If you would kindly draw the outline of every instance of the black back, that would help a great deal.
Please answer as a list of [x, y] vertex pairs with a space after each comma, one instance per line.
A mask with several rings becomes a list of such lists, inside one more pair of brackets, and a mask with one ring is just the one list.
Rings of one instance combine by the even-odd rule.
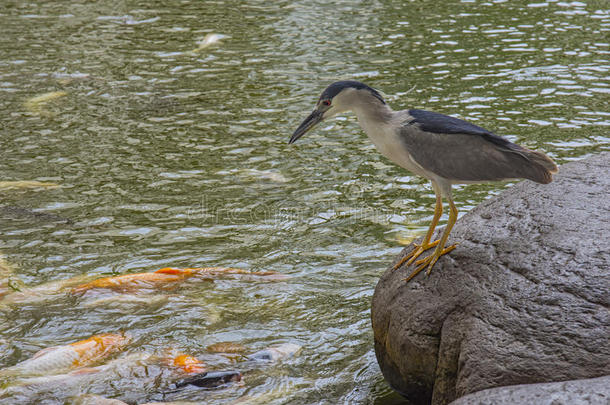
[[361, 82], [348, 80], [349, 81], [338, 81], [333, 83], [327, 87], [321, 95], [320, 99], [332, 99], [343, 90], [346, 88], [354, 88], [360, 90], [364, 89], [370, 92], [370, 93], [384, 104], [386, 104], [383, 98], [380, 93], [376, 90]]
[[414, 119], [408, 123], [413, 124], [418, 124], [423, 131], [441, 134], [465, 134], [482, 136], [488, 141], [505, 148], [512, 149], [514, 144], [504, 138], [494, 134], [486, 129], [457, 118], [434, 112], [416, 109], [411, 109], [407, 111]]

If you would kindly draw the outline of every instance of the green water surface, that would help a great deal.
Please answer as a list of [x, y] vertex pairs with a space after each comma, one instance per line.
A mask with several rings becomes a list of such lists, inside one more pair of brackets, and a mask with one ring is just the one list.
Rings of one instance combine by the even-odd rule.
[[[610, 117], [610, 7], [607, 1], [401, 1], [393, 0], [331, 1], [61, 1], [27, 2], [5, 0], [0, 7], [0, 181], [31, 180], [60, 183], [59, 189], [0, 190], [0, 206], [17, 207], [65, 218], [71, 222], [4, 209], [0, 215], [0, 249], [28, 286], [86, 274], [104, 276], [155, 270], [162, 267], [230, 266], [255, 271], [273, 270], [291, 276], [288, 281], [271, 283], [237, 279], [184, 283], [177, 289], [155, 293], [161, 299], [140, 303], [92, 303], [90, 298], [66, 295], [0, 308], [0, 369], [26, 359], [41, 348], [74, 342], [97, 333], [124, 330], [135, 338], [125, 352], [157, 352], [170, 348], [197, 356], [215, 369], [244, 369], [244, 384], [216, 391], [189, 390], [160, 397], [158, 381], [142, 384], [131, 377], [89, 385], [80, 390], [140, 403], [153, 399], [187, 399], [222, 405], [246, 396], [268, 395], [261, 403], [324, 404], [394, 404], [400, 401], [384, 381], [374, 356], [369, 304], [378, 279], [406, 241], [425, 232], [433, 212], [434, 194], [427, 182], [392, 164], [377, 152], [350, 114], [324, 123], [290, 147], [287, 138], [312, 108], [321, 91], [334, 80], [355, 78], [381, 90], [392, 108], [423, 108], [464, 118], [530, 148], [546, 152], [560, 164], [608, 149]], [[206, 352], [207, 345], [223, 341], [241, 342], [250, 352], [287, 341], [304, 347], [298, 355], [278, 364], [252, 367]], [[505, 188], [507, 184], [456, 186], [455, 199], [461, 214]], [[63, 401], [68, 394], [57, 388], [22, 394], [21, 401]], [[67, 94], [31, 109], [26, 100], [56, 90]], [[193, 53], [206, 34], [218, 34], [220, 41]]]

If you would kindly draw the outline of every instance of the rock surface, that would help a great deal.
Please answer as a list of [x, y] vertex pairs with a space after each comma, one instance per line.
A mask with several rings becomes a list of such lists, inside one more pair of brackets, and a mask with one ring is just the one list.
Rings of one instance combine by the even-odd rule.
[[488, 389], [464, 396], [451, 403], [451, 405], [522, 405], [526, 404], [545, 405], [606, 405], [610, 403], [610, 376], [597, 378], [551, 383], [527, 384]]
[[[610, 374], [610, 292], [610, 255], [609, 251], [610, 219], [610, 152], [562, 166], [553, 183], [545, 185], [524, 181], [480, 205], [457, 221], [448, 243], [460, 242], [457, 249], [439, 259], [431, 275], [427, 277], [423, 272], [407, 284], [404, 280], [414, 267], [386, 271], [376, 287], [371, 312], [376, 355], [384, 376], [391, 386], [415, 404], [445, 404], [470, 393], [501, 386], [592, 378]], [[414, 247], [409, 246], [401, 253], [400, 258]]]

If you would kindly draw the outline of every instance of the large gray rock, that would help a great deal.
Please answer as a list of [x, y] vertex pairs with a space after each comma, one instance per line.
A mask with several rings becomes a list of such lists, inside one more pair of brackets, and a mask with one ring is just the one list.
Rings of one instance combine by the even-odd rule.
[[[610, 243], [610, 152], [562, 166], [553, 183], [545, 185], [524, 181], [482, 204], [462, 217], [455, 227], [448, 242], [460, 242], [456, 250], [440, 258], [429, 278], [423, 272], [407, 284], [404, 280], [414, 267], [385, 271], [376, 288], [372, 305], [372, 321], [376, 354], [383, 374], [391, 386], [415, 404], [445, 404], [467, 394], [490, 388], [510, 385], [592, 378], [610, 374], [610, 291]], [[407, 246], [400, 257], [413, 249]]]
[[610, 401], [610, 376], [591, 379], [575, 380], [563, 382], [530, 384], [519, 385], [488, 389], [464, 396], [451, 403], [451, 405], [522, 405], [526, 404], [545, 405], [608, 405]]

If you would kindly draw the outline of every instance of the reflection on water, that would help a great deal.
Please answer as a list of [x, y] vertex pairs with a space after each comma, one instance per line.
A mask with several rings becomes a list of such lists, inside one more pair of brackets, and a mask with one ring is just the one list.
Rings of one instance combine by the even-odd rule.
[[[392, 165], [375, 151], [350, 115], [327, 123], [290, 148], [286, 141], [326, 85], [337, 79], [356, 78], [380, 89], [394, 108], [424, 108], [465, 118], [531, 148], [542, 149], [561, 164], [608, 148], [609, 41], [610, 13], [605, 2], [434, 1], [236, 2], [148, 2], [144, 5], [127, 1], [8, 3], [0, 17], [5, 39], [0, 46], [1, 181], [35, 180], [61, 187], [0, 190], [0, 248], [30, 287], [82, 275], [103, 276], [152, 271], [162, 267], [236, 267], [254, 271], [275, 271], [292, 276], [286, 283], [263, 283], [252, 280], [227, 279], [181, 285], [177, 290], [159, 293], [157, 299], [92, 301], [62, 293], [47, 301], [4, 306], [0, 318], [0, 368], [18, 363], [44, 347], [65, 344], [100, 333], [127, 330], [134, 339], [125, 353], [155, 353], [169, 348], [194, 355], [218, 367], [228, 366], [205, 349], [218, 342], [238, 342], [253, 351], [288, 342], [304, 347], [298, 355], [276, 365], [242, 370], [245, 384], [214, 392], [189, 391], [188, 397], [218, 404], [260, 394], [268, 402], [389, 404], [398, 401], [383, 380], [374, 357], [369, 319], [370, 301], [376, 281], [405, 241], [425, 230], [433, 212], [434, 194], [426, 182]], [[504, 188], [507, 184], [459, 186], [454, 195], [462, 213]], [[91, 390], [119, 398], [134, 381], [128, 379]], [[152, 386], [128, 397], [140, 402], [156, 397]]]

